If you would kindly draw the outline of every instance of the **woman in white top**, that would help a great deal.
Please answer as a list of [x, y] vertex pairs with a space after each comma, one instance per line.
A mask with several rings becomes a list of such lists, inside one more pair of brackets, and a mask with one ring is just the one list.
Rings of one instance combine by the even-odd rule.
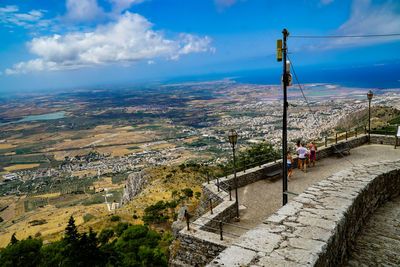
[[300, 165], [300, 169], [301, 169], [305, 172], [306, 172], [307, 162], [306, 164], [307, 156], [309, 153], [309, 151], [304, 147], [304, 143], [301, 143], [300, 147], [296, 149], [299, 156]]

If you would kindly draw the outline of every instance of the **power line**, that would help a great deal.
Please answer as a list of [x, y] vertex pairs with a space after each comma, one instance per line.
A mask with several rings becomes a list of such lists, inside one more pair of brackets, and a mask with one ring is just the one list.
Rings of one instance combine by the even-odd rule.
[[[294, 75], [297, 83], [301, 91], [303, 97], [309, 110], [315, 121], [318, 125], [322, 128], [322, 127], [319, 122], [316, 118], [314, 113], [311, 109], [309, 102], [305, 95], [302, 87], [299, 81], [293, 65], [292, 61], [289, 57], [287, 54], [287, 56], [288, 58]], [[344, 156], [336, 147], [335, 144], [333, 147], [342, 157], [344, 159], [350, 163], [354, 166], [355, 166], [355, 164]]]
[[357, 35], [335, 35], [317, 36], [305, 35], [301, 35], [287, 36], [290, 38], [368, 38], [381, 37], [385, 37], [400, 36], [400, 33], [394, 33], [390, 34], [375, 34]]

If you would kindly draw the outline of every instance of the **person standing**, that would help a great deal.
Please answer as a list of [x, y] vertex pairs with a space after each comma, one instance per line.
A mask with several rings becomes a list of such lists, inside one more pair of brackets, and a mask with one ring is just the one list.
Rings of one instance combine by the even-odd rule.
[[[298, 140], [297, 141], [294, 147], [294, 151], [295, 151], [298, 156], [299, 154], [299, 152], [298, 154], [297, 149], [301, 146], [300, 139]], [[297, 168], [300, 169], [300, 161], [298, 158], [297, 163]]]
[[308, 151], [306, 147], [304, 147], [304, 143], [301, 143], [299, 149], [298, 147], [297, 152], [299, 156], [300, 165], [300, 169], [306, 172], [307, 162], [306, 162]]
[[293, 159], [291, 155], [290, 156], [290, 152], [288, 149], [287, 154], [287, 161], [288, 177], [287, 179], [289, 182], [292, 174], [292, 170], [293, 166], [292, 167]]
[[309, 146], [310, 155], [309, 156], [309, 166], [311, 166], [311, 162], [313, 163], [313, 167], [315, 166], [316, 158], [317, 146], [316, 146], [314, 141], [312, 141]]

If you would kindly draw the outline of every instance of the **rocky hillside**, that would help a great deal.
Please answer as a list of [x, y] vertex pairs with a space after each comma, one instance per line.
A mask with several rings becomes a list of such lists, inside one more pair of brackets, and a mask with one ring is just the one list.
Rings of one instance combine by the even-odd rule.
[[140, 192], [142, 192], [145, 187], [149, 182], [150, 181], [150, 177], [142, 171], [143, 172], [137, 172], [130, 174], [128, 178], [124, 187], [123, 194], [121, 202], [122, 202], [122, 205], [126, 205], [126, 204], [131, 202]]
[[[381, 106], [376, 107], [372, 107], [371, 112], [371, 128], [380, 128], [387, 125], [389, 123], [400, 116], [400, 110], [391, 107]], [[336, 129], [341, 130], [352, 130], [356, 127], [362, 127], [368, 124], [368, 109], [364, 109], [357, 112], [348, 115], [338, 121]]]

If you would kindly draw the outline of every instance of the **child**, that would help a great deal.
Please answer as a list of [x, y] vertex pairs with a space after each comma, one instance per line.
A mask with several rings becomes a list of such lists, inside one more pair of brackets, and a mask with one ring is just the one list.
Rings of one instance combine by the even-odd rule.
[[287, 154], [287, 161], [288, 177], [287, 179], [289, 182], [292, 174], [292, 165], [293, 159], [291, 155], [290, 156], [290, 152], [288, 149]]

